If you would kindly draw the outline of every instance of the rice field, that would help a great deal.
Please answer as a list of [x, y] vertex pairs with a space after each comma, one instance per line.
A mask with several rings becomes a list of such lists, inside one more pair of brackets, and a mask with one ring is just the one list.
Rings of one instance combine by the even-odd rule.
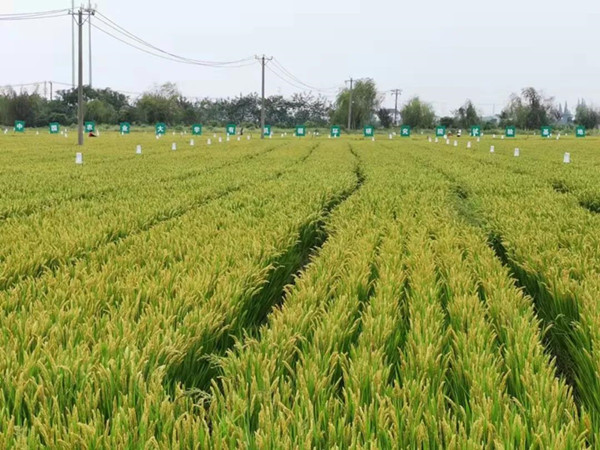
[[[75, 136], [0, 134], [0, 448], [451, 448], [494, 448], [575, 449], [600, 447], [600, 149], [600, 138], [563, 137], [559, 140], [530, 136], [512, 139], [464, 137], [436, 143], [426, 136], [327, 139], [323, 137], [222, 140], [185, 136], [105, 133], [86, 142], [82, 165], [75, 165]], [[572, 162], [562, 163], [566, 151]]]

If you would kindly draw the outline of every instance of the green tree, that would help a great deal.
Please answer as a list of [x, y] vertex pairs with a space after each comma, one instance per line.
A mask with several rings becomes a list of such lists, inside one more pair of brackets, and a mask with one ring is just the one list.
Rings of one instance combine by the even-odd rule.
[[139, 121], [143, 123], [149, 123], [164, 122], [170, 125], [176, 124], [179, 110], [178, 106], [178, 102], [181, 96], [175, 84], [171, 83], [166, 83], [152, 91], [143, 94], [141, 98], [137, 101], [136, 106]]
[[457, 109], [454, 113], [454, 117], [456, 126], [462, 128], [467, 129], [475, 125], [479, 125], [481, 122], [481, 118], [471, 100], [467, 100], [464, 105]]
[[441, 125], [447, 128], [452, 128], [456, 127], [456, 122], [454, 117], [446, 116], [440, 118], [439, 123]]
[[576, 113], [575, 120], [577, 124], [582, 125], [588, 129], [592, 129], [596, 127], [600, 124], [600, 112], [594, 108], [590, 107], [583, 101], [578, 104], [576, 109]]
[[419, 97], [413, 97], [401, 108], [400, 112], [403, 124], [411, 126], [413, 128], [433, 128], [435, 121], [435, 113], [431, 105], [420, 100]]
[[95, 99], [90, 101], [86, 104], [85, 111], [85, 119], [94, 121], [98, 123], [116, 123], [118, 118], [117, 113], [115, 109], [111, 104], [99, 99]]
[[551, 120], [552, 102], [552, 98], [544, 98], [542, 94], [532, 87], [523, 89], [520, 96], [513, 94], [508, 105], [504, 109], [500, 115], [501, 123], [502, 126], [509, 125], [513, 125], [523, 129], [537, 129], [544, 125], [550, 124]]
[[393, 118], [389, 110], [385, 108], [381, 108], [376, 112], [382, 127], [386, 129], [390, 128], [393, 122]]
[[[367, 79], [359, 80], [354, 83], [352, 94], [352, 106], [351, 129], [361, 128], [365, 125], [370, 124], [381, 103], [382, 99], [378, 93], [375, 82], [368, 77]], [[335, 108], [332, 118], [332, 123], [348, 124], [348, 117], [350, 97], [350, 88], [346, 88], [338, 94], [335, 104]]]

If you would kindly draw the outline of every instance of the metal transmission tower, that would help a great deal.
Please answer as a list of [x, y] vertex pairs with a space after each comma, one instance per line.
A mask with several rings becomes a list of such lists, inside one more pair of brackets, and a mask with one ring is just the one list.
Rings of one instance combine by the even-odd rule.
[[261, 139], [264, 139], [265, 121], [265, 69], [267, 62], [273, 60], [273, 57], [267, 57], [263, 54], [261, 57], [257, 56], [255, 58], [261, 63], [262, 75], [262, 84], [261, 107]]
[[350, 83], [349, 97], [349, 101], [348, 122], [348, 127], [347, 127], [350, 132], [352, 124], [351, 118], [352, 116], [352, 106], [353, 86], [353, 78], [349, 78], [351, 79], [345, 81]]
[[397, 119], [398, 111], [398, 98], [400, 94], [401, 96], [402, 90], [400, 89], [394, 89], [390, 91], [395, 95], [395, 101], [394, 120], [394, 124], [397, 125], [398, 123], [398, 117]]

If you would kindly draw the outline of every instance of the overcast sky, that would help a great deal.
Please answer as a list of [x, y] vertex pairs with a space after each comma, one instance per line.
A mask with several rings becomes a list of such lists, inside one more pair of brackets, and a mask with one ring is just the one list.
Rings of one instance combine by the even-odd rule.
[[[433, 104], [439, 115], [448, 114], [470, 98], [484, 114], [498, 113], [513, 92], [527, 86], [539, 88], [547, 95], [573, 106], [581, 96], [600, 107], [600, 2], [596, 0], [508, 0], [493, 2], [477, 0], [431, 0], [413, 1], [383, 0], [229, 0], [220, 2], [191, 0], [96, 0], [98, 10], [124, 28], [165, 50], [187, 57], [205, 60], [235, 60], [259, 54], [271, 55], [303, 82], [318, 87], [342, 86], [349, 77], [372, 77], [382, 93], [398, 87], [403, 90], [401, 103], [416, 95]], [[145, 54], [93, 30], [93, 85], [138, 93], [166, 81], [174, 81], [185, 95], [201, 97], [224, 97], [260, 91], [260, 65], [228, 70], [178, 64]], [[0, 21], [1, 62], [0, 85], [49, 80], [71, 83], [71, 22], [68, 16], [48, 20], [8, 22]], [[31, 12], [71, 7], [71, 0], [0, 0], [0, 13]], [[267, 72], [267, 94], [289, 94], [299, 90]], [[393, 107], [393, 96], [387, 93], [384, 105]]]

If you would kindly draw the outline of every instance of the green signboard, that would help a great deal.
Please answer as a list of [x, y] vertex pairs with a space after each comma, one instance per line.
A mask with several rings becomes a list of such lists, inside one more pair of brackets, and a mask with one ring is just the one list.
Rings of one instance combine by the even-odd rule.
[[306, 127], [303, 125], [298, 125], [300, 126], [296, 126], [296, 133], [295, 131], [296, 136], [301, 137], [307, 136], [306, 135]]
[[507, 126], [505, 130], [505, 136], [508, 137], [513, 138], [511, 137], [516, 137], [516, 128], [513, 126]]
[[121, 124], [120, 122], [120, 132], [123, 134], [129, 134], [130, 132], [131, 127], [130, 123], [126, 122], [122, 122]]
[[446, 127], [444, 126], [439, 126], [437, 127], [436, 128], [436, 137], [444, 137], [446, 134]]
[[582, 138], [586, 136], [586, 128], [583, 126], [577, 126], [576, 129], [576, 137], [578, 138]]
[[85, 131], [89, 133], [91, 132], [95, 132], [96, 126], [94, 121], [87, 121], [86, 123], [85, 121], [84, 127]]
[[155, 129], [156, 135], [163, 135], [166, 133], [167, 129], [167, 127], [165, 123], [160, 122], [155, 125]]
[[229, 135], [235, 135], [236, 133], [236, 125], [234, 124], [228, 124], [226, 127], [226, 134]]
[[15, 132], [22, 133], [25, 131], [25, 122], [23, 121], [17, 121], [19, 120], [15, 121], [14, 130]]
[[331, 137], [340, 137], [341, 135], [341, 127], [339, 126], [332, 126], [330, 132]]
[[266, 136], [271, 136], [272, 130], [270, 125], [265, 125], [263, 131], [263, 135]]
[[49, 124], [49, 130], [50, 134], [58, 134], [60, 131], [60, 127], [59, 123], [53, 122]]
[[541, 136], [544, 137], [548, 138], [551, 136], [552, 132], [552, 128], [549, 126], [544, 126], [542, 127], [541, 128]]
[[366, 125], [363, 130], [364, 137], [373, 137], [374, 135], [374, 127], [370, 125]]
[[401, 137], [410, 137], [411, 133], [411, 127], [407, 125], [403, 125], [401, 128], [400, 133]]
[[472, 126], [471, 129], [471, 136], [474, 137], [480, 137], [481, 135], [481, 127], [479, 126]]
[[192, 127], [192, 135], [198, 136], [202, 135], [202, 125], [200, 124], [193, 124]]

